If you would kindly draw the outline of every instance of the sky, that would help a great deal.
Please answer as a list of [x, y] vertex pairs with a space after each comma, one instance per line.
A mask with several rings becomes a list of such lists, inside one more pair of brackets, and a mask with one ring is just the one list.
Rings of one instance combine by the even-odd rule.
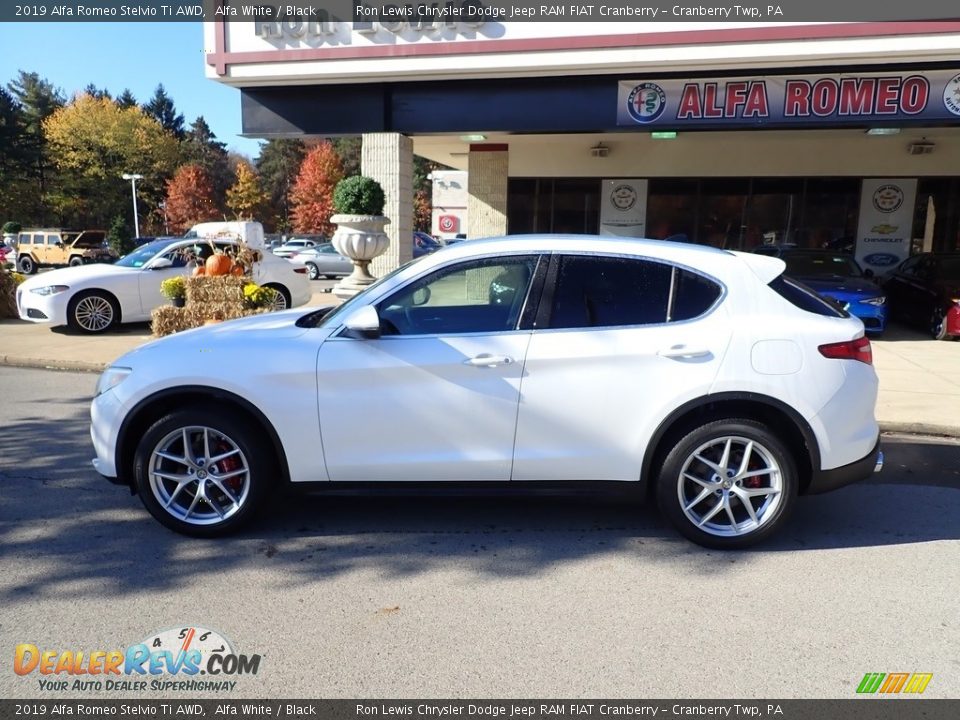
[[19, 23], [0, 23], [0, 85], [6, 86], [20, 71], [35, 72], [61, 89], [68, 98], [91, 83], [108, 90], [115, 97], [128, 87], [140, 103], [150, 100], [158, 84], [163, 84], [177, 111], [184, 116], [186, 129], [199, 115], [203, 116], [220, 141], [226, 143], [227, 147], [255, 159], [259, 152], [259, 141], [239, 137], [241, 129], [240, 94], [238, 90], [205, 77], [202, 26], [199, 22], [161, 23], [76, 22], [72, 23]]

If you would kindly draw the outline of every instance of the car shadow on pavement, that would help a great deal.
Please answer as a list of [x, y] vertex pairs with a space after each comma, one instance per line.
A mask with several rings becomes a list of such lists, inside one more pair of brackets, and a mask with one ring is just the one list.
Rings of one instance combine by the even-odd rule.
[[[150, 322], [137, 322], [135, 323], [123, 323], [103, 333], [103, 336], [136, 334], [141, 335], [150, 335], [152, 331]], [[61, 335], [68, 336], [93, 337], [90, 333], [75, 330], [65, 325], [50, 328], [51, 332]]]
[[[895, 545], [960, 539], [960, 494], [949, 479], [929, 485], [923, 472], [908, 477], [907, 484], [862, 483], [831, 494], [801, 499], [790, 522], [774, 540], [753, 551], [726, 554], [727, 562], [715, 562], [720, 553], [703, 550], [680, 538], [659, 516], [654, 507], [620, 499], [585, 496], [463, 497], [278, 496], [251, 527], [230, 539], [198, 540], [179, 536], [159, 526], [125, 488], [113, 486], [92, 472], [86, 408], [70, 406], [65, 416], [53, 421], [30, 416], [17, 419], [13, 432], [0, 432], [0, 556], [5, 557], [0, 583], [0, 604], [66, 592], [73, 598], [132, 594], [192, 586], [211, 572], [262, 571], [271, 582], [284, 585], [309, 584], [352, 572], [367, 571], [384, 576], [413, 576], [453, 566], [481, 577], [537, 577], [566, 564], [613, 557], [654, 564], [674, 562], [677, 573], [694, 576], [729, 572], [764, 553]], [[960, 445], [936, 445], [941, 476], [960, 466]], [[932, 447], [905, 440], [892, 454], [913, 452], [929, 457]]]

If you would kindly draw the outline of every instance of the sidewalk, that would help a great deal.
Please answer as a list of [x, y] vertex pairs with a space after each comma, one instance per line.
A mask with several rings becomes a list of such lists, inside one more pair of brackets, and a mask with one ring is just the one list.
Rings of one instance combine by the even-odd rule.
[[[881, 340], [873, 340], [874, 363], [880, 378], [880, 389], [876, 416], [885, 431], [941, 435], [960, 437], [960, 346], [960, 342], [935, 342], [923, 333], [892, 326]], [[13, 320], [0, 320], [0, 365], [95, 371], [99, 372], [117, 357], [150, 339], [149, 325], [145, 324], [122, 326], [121, 330], [104, 336], [75, 335], [62, 328], [51, 330], [48, 326]], [[334, 304], [339, 301], [331, 294], [315, 292], [309, 306]]]

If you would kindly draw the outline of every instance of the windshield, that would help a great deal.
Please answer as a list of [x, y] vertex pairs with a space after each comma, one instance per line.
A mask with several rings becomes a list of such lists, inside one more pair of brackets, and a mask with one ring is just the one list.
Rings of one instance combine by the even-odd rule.
[[341, 318], [351, 311], [354, 307], [361, 307], [365, 302], [371, 291], [400, 272], [408, 268], [415, 263], [419, 262], [425, 258], [421, 257], [413, 260], [404, 264], [378, 279], [363, 291], [348, 300], [339, 306], [336, 310], [325, 317], [321, 327], [330, 327], [339, 324]]
[[147, 243], [137, 248], [117, 261], [115, 265], [126, 267], [140, 268], [164, 249], [170, 245], [169, 240], [160, 240]]
[[787, 253], [783, 258], [787, 265], [786, 274], [795, 277], [829, 277], [858, 278], [862, 276], [862, 272], [854, 259], [850, 255], [826, 253]]

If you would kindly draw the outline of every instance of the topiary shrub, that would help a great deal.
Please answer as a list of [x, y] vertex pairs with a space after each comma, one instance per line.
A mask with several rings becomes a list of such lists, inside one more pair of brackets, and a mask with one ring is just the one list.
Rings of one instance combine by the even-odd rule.
[[383, 214], [385, 199], [383, 190], [379, 183], [371, 178], [363, 176], [351, 176], [340, 181], [335, 188], [333, 198], [334, 208], [337, 213], [351, 215], [366, 215], [379, 216]]
[[4, 235], [15, 235], [19, 233], [22, 228], [21, 224], [15, 221], [9, 221], [4, 223], [0, 232]]

